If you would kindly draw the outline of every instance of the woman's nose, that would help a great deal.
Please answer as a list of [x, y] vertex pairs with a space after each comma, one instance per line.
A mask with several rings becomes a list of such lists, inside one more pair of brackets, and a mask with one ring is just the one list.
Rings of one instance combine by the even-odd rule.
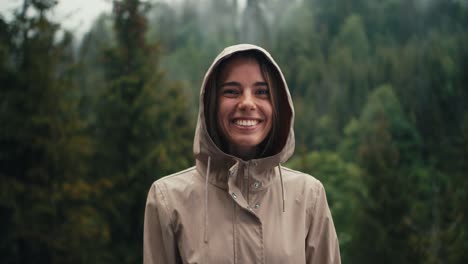
[[240, 109], [245, 111], [248, 110], [254, 110], [256, 106], [255, 105], [255, 99], [252, 93], [250, 92], [244, 92], [240, 99], [239, 106]]

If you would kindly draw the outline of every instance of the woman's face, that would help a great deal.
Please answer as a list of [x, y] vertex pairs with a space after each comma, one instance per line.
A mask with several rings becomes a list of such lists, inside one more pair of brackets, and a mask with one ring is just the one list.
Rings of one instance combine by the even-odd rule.
[[253, 158], [256, 153], [256, 148], [268, 135], [272, 127], [272, 116], [273, 108], [270, 99], [269, 87], [262, 75], [258, 62], [253, 59], [239, 57], [241, 58], [235, 58], [228, 62], [221, 73], [217, 96], [218, 104], [217, 123], [221, 133], [227, 142], [230, 153], [245, 159]]

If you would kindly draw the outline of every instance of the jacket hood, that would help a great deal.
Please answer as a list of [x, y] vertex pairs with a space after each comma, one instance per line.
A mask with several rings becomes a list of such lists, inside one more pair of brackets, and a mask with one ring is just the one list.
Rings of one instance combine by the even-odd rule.
[[223, 151], [215, 144], [208, 131], [207, 124], [207, 117], [205, 114], [205, 107], [207, 103], [205, 100], [205, 95], [209, 89], [214, 89], [209, 84], [210, 80], [219, 66], [221, 62], [236, 53], [246, 51], [255, 51], [263, 55], [271, 64], [276, 70], [280, 78], [278, 78], [282, 84], [275, 86], [282, 90], [278, 92], [278, 96], [283, 102], [283, 107], [279, 113], [281, 117], [279, 125], [281, 131], [279, 140], [274, 140], [283, 146], [277, 146], [277, 151], [266, 157], [257, 160], [258, 162], [274, 164], [284, 163], [291, 157], [294, 151], [295, 141], [293, 128], [294, 122], [294, 109], [290, 93], [286, 82], [281, 70], [270, 54], [262, 48], [251, 44], [237, 44], [239, 45], [230, 46], [226, 48], [216, 57], [206, 73], [200, 91], [199, 111], [195, 133], [193, 149], [196, 159], [205, 163], [208, 157], [215, 160], [235, 160], [240, 161], [240, 158], [228, 154]]

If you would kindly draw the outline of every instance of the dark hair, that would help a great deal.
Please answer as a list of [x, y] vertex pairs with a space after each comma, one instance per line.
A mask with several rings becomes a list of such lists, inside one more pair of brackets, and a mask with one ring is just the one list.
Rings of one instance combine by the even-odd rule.
[[227, 143], [219, 131], [217, 124], [217, 114], [218, 110], [217, 93], [219, 89], [220, 78], [221, 74], [228, 64], [233, 60], [239, 58], [253, 59], [259, 64], [261, 72], [267, 84], [270, 94], [270, 98], [273, 108], [272, 127], [270, 132], [263, 142], [259, 146], [260, 150], [256, 158], [260, 158], [270, 156], [279, 152], [283, 147], [286, 141], [290, 125], [291, 110], [288, 106], [284, 84], [280, 74], [277, 69], [263, 53], [255, 50], [242, 51], [237, 52], [223, 59], [213, 70], [206, 83], [204, 98], [204, 104], [205, 120], [208, 133], [216, 145], [225, 152], [228, 152]]

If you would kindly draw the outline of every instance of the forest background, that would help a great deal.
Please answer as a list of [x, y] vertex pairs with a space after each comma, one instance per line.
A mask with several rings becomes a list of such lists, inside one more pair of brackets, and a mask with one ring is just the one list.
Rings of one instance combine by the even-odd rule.
[[10, 18], [0, 18], [0, 263], [142, 263], [142, 227], [146, 195], [153, 180], [195, 164], [191, 149], [201, 80], [212, 60], [225, 46], [241, 42], [258, 44], [270, 51], [284, 71], [295, 103], [296, 155], [286, 165], [313, 175], [324, 183], [337, 230], [344, 263], [468, 263], [468, 117], [468, 0], [246, 0], [241, 6], [237, 0], [184, 0], [173, 2], [159, 1], [113, 0], [113, 13], [101, 15], [87, 34], [80, 40], [49, 18], [57, 2], [48, 0], [25, 0]]

